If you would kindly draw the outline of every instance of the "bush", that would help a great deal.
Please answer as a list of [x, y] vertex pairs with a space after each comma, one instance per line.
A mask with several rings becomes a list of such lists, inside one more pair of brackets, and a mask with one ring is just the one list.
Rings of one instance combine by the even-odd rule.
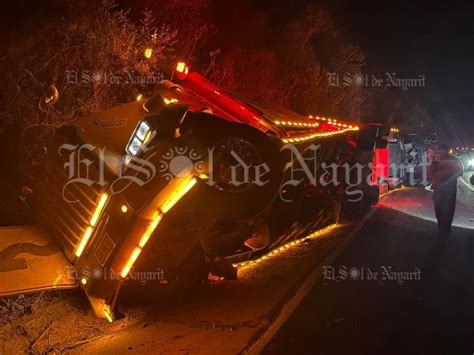
[[[79, 118], [115, 105], [132, 100], [139, 91], [152, 89], [157, 72], [156, 65], [158, 61], [166, 61], [173, 57], [173, 49], [176, 33], [164, 25], [157, 25], [150, 12], [145, 11], [140, 21], [134, 22], [130, 19], [129, 13], [116, 8], [111, 1], [83, 1], [68, 5], [73, 9], [74, 14], [38, 29], [34, 34], [20, 39], [7, 52], [1, 60], [0, 79], [4, 87], [0, 92], [0, 132], [13, 121], [19, 126], [19, 139], [24, 173], [31, 178], [35, 177], [35, 167], [39, 165], [44, 154], [44, 146], [57, 128]], [[59, 99], [54, 106], [46, 104], [57, 88]], [[145, 58], [144, 53], [145, 48], [152, 48], [152, 58]]]

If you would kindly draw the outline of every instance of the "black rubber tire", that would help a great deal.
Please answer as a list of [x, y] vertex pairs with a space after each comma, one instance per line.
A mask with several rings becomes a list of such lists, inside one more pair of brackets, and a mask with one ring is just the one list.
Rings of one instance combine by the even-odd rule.
[[200, 212], [221, 220], [233, 221], [246, 219], [257, 215], [266, 209], [278, 195], [283, 175], [283, 160], [279, 151], [280, 147], [279, 143], [255, 128], [243, 124], [225, 121], [209, 114], [199, 113], [192, 121], [191, 128], [192, 132], [201, 145], [208, 149], [212, 149], [233, 139], [240, 139], [250, 144], [259, 154], [263, 162], [269, 167], [269, 171], [265, 176], [266, 183], [262, 186], [252, 185], [246, 191], [229, 191], [205, 184], [201, 184], [192, 194], [199, 197]]

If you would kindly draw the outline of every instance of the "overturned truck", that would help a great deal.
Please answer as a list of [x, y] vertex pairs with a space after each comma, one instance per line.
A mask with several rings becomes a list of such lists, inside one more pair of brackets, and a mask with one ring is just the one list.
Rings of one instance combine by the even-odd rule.
[[[227, 92], [181, 62], [169, 69], [169, 80], [161, 81], [153, 96], [107, 110], [79, 120], [59, 130], [49, 148], [40, 183], [27, 196], [38, 225], [0, 228], [0, 297], [49, 289], [83, 287], [97, 316], [113, 321], [115, 304], [121, 288], [147, 287], [160, 295], [182, 293], [211, 274], [230, 279], [236, 278], [237, 266], [272, 252], [276, 249], [320, 229], [337, 223], [341, 207], [357, 194], [359, 202], [369, 206], [378, 201], [378, 188], [372, 181], [370, 165], [375, 145], [382, 133], [379, 125], [336, 120], [323, 117], [305, 117], [283, 109], [270, 108]], [[362, 166], [357, 174], [352, 170], [341, 173], [340, 168]], [[337, 174], [350, 177], [341, 182], [336, 179]], [[353, 175], [360, 175], [353, 184], [349, 178]]]

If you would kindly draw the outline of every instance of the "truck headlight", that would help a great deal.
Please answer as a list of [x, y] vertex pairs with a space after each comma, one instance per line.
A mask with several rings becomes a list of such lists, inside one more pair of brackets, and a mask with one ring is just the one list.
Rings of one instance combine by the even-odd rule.
[[140, 138], [136, 137], [135, 137], [129, 145], [128, 148], [128, 153], [129, 153], [135, 156], [137, 155], [139, 151], [143, 144], [143, 142], [138, 139]]
[[148, 142], [151, 137], [152, 132], [149, 123], [145, 121], [141, 121], [138, 125], [133, 134], [126, 148], [126, 151], [129, 155], [136, 156], [145, 144]]
[[144, 141], [147, 135], [150, 131], [151, 129], [147, 122], [146, 121], [142, 121], [139, 125], [136, 131], [136, 136], [142, 141]]

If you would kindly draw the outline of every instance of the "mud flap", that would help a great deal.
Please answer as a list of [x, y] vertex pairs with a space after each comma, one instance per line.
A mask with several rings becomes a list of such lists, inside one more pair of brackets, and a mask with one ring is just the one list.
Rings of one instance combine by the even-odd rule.
[[27, 293], [35, 292], [54, 289], [68, 289], [77, 287], [77, 282], [74, 276], [74, 271], [72, 266], [63, 255], [53, 240], [43, 228], [39, 226], [21, 226], [17, 227], [4, 227], [0, 228], [0, 297], [4, 297]]

